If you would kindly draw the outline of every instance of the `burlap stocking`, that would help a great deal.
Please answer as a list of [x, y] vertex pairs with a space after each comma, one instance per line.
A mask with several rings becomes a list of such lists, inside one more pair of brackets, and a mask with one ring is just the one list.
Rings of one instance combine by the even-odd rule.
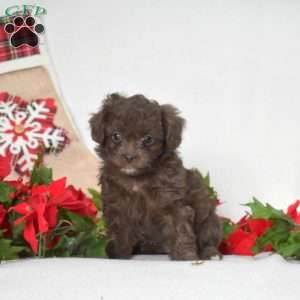
[[51, 97], [55, 99], [58, 108], [55, 119], [55, 123], [66, 130], [71, 142], [60, 154], [50, 154], [45, 156], [45, 162], [53, 169], [54, 177], [57, 178], [65, 176], [68, 178], [68, 183], [84, 189], [91, 187], [95, 188], [97, 185], [97, 175], [98, 163], [97, 159], [87, 148], [82, 142], [70, 118], [70, 114], [66, 110], [66, 106], [62, 104], [61, 100], [56, 92], [50, 77], [46, 68], [42, 67], [35, 67], [11, 72], [0, 75], [0, 91], [6, 91], [13, 95], [19, 95], [24, 99], [29, 101], [33, 99]]

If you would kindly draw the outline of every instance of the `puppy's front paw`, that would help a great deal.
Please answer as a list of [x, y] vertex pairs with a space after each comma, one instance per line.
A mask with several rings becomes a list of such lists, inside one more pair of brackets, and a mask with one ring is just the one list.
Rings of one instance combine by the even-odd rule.
[[199, 256], [201, 260], [209, 260], [214, 258], [217, 257], [220, 259], [222, 258], [222, 256], [219, 251], [218, 251], [216, 247], [210, 246], [208, 247], [206, 247], [200, 250]]
[[183, 253], [174, 253], [170, 255], [171, 259], [175, 260], [190, 261], [194, 261], [199, 260], [199, 255], [198, 257], [197, 253], [193, 252], [187, 252]]
[[132, 255], [132, 249], [128, 247], [122, 247], [118, 246], [116, 242], [112, 241], [111, 241], [107, 244], [106, 251], [107, 255], [109, 258], [116, 259], [129, 259]]

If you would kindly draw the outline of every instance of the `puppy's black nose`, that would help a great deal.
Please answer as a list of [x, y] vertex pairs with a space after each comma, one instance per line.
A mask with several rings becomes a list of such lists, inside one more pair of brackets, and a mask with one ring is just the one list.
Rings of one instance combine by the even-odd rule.
[[123, 154], [123, 157], [129, 162], [133, 161], [136, 157], [136, 155], [132, 154]]

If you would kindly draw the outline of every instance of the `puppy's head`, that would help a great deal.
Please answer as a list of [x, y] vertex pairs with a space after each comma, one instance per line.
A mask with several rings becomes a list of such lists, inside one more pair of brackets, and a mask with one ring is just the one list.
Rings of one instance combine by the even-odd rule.
[[104, 100], [103, 105], [99, 112], [91, 116], [90, 123], [91, 131], [93, 140], [98, 143], [98, 152], [101, 158], [108, 164], [112, 164], [123, 173], [128, 175], [135, 176], [142, 174], [153, 168], [155, 162], [163, 156], [165, 152], [173, 151], [180, 145], [184, 121], [178, 114], [177, 109], [170, 105], [160, 105], [155, 101], [151, 101], [140, 95], [135, 95], [131, 97], [125, 97], [118, 94], [111, 94]]

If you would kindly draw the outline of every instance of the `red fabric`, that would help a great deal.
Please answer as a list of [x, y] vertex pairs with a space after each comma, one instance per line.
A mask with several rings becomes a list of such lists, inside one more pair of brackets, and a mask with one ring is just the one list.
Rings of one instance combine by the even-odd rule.
[[[67, 135], [65, 130], [59, 127], [54, 124], [54, 117], [57, 111], [57, 107], [54, 98], [37, 99], [28, 102], [18, 96], [14, 96], [10, 95], [6, 92], [0, 92], [0, 116], [6, 119], [2, 127], [3, 137], [0, 143], [5, 148], [0, 155], [0, 179], [9, 175], [12, 168], [21, 175], [28, 175], [37, 159], [39, 153], [45, 152], [45, 150], [52, 150], [59, 153], [69, 142]], [[53, 137], [57, 133], [59, 141], [51, 146], [48, 138]], [[14, 145], [20, 142], [22, 140], [22, 148], [19, 147], [18, 153], [12, 151]], [[39, 113], [34, 115], [33, 111], [37, 111], [32, 107], [39, 107]], [[22, 120], [17, 118], [18, 114], [23, 114]], [[9, 107], [13, 110], [8, 113]]]

